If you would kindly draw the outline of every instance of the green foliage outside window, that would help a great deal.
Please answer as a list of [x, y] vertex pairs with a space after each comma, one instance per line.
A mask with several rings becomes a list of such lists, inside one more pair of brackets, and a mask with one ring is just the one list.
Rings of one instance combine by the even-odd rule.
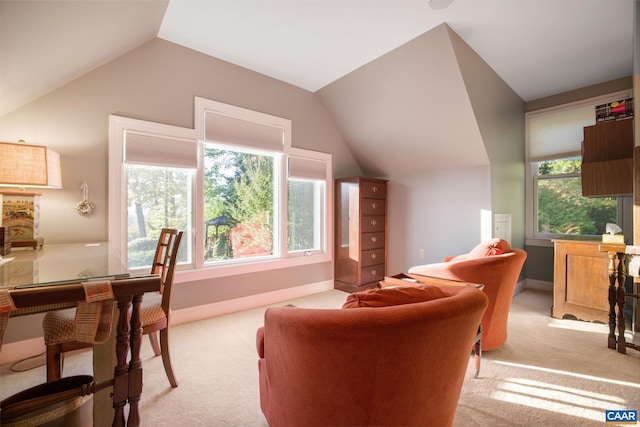
[[[190, 173], [184, 170], [138, 165], [128, 165], [127, 170], [128, 198], [128, 268], [151, 267], [159, 235], [162, 228], [175, 228], [183, 230], [187, 229], [189, 207], [188, 188], [189, 190]], [[179, 262], [185, 261], [188, 256], [187, 251], [181, 251], [179, 255]]]
[[537, 183], [538, 207], [538, 232], [556, 234], [572, 234], [595, 235], [604, 233], [606, 224], [611, 222], [615, 223], [617, 218], [617, 202], [615, 197], [582, 197], [581, 180], [579, 176], [569, 176], [565, 174], [575, 174], [580, 172], [581, 159], [576, 158], [557, 160], [542, 162], [539, 166], [539, 175]]
[[270, 156], [245, 153], [214, 148], [205, 146], [204, 208], [206, 221], [224, 217], [227, 218], [226, 224], [216, 227], [213, 235], [207, 235], [205, 241], [205, 259], [209, 261], [220, 259], [227, 259], [242, 256], [253, 256], [270, 254], [273, 250], [274, 158]]

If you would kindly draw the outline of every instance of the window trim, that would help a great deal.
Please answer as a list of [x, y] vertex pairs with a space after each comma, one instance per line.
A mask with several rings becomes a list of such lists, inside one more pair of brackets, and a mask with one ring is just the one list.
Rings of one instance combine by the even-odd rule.
[[[155, 136], [174, 138], [197, 143], [194, 130], [170, 125], [149, 122], [120, 116], [109, 115], [109, 166], [108, 189], [108, 233], [109, 239], [117, 254], [123, 260], [128, 260], [127, 223], [127, 209], [123, 202], [123, 193], [126, 193], [126, 169], [124, 160], [125, 156], [124, 136], [127, 131]], [[183, 241], [188, 242], [193, 236], [184, 235]], [[192, 189], [196, 183], [192, 182]]]
[[[537, 165], [543, 160], [529, 161], [530, 146], [529, 119], [539, 115], [563, 111], [589, 105], [594, 105], [594, 124], [595, 122], [595, 106], [613, 101], [632, 97], [632, 90], [629, 89], [603, 95], [532, 111], [525, 113], [525, 163], [526, 167], [525, 180], [525, 244], [531, 246], [552, 246], [551, 240], [565, 237], [566, 235], [562, 234], [540, 233], [537, 230]], [[623, 198], [617, 197], [617, 209], [618, 221], [622, 222]], [[567, 174], [566, 177], [570, 175], [577, 175], [575, 174]], [[559, 159], [563, 157], [556, 157]]]
[[[186, 140], [197, 144], [198, 167], [194, 171], [192, 184], [193, 208], [190, 221], [193, 225], [191, 235], [185, 235], [183, 242], [188, 243], [193, 248], [192, 265], [179, 265], [176, 277], [177, 282], [193, 281], [197, 280], [329, 262], [333, 259], [333, 199], [332, 154], [291, 147], [291, 121], [266, 114], [202, 98], [195, 97], [195, 125], [193, 129], [185, 128], [113, 115], [109, 116], [109, 216], [108, 220], [109, 238], [123, 260], [127, 258], [127, 211], [123, 205], [126, 190], [126, 171], [124, 165], [124, 146], [123, 141], [125, 132], [132, 131], [143, 133], [153, 136]], [[284, 130], [283, 139], [283, 152], [273, 152], [279, 155], [280, 163], [277, 168], [279, 183], [276, 187], [277, 197], [277, 207], [280, 211], [279, 234], [273, 238], [280, 243], [280, 253], [278, 258], [269, 257], [214, 265], [204, 262], [204, 176], [205, 114], [211, 109], [230, 115], [271, 125], [281, 126]], [[322, 240], [325, 250], [306, 252], [302, 251], [288, 251], [287, 238], [288, 221], [287, 188], [288, 183], [287, 166], [289, 157], [297, 157], [324, 162], [325, 166], [325, 196]], [[227, 145], [234, 149], [234, 144]]]

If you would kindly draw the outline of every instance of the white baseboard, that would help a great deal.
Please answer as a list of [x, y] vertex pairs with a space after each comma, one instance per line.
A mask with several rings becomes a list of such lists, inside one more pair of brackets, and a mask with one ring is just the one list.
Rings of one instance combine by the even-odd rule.
[[[181, 324], [263, 306], [301, 297], [333, 289], [333, 280], [329, 280], [312, 284], [234, 299], [172, 311], [171, 316], [171, 325]], [[30, 339], [4, 344], [0, 352], [0, 364], [11, 363], [43, 353], [46, 348], [42, 337]]]
[[259, 307], [305, 296], [333, 289], [333, 280], [330, 280], [307, 285], [291, 288], [224, 301], [176, 310], [171, 311], [171, 325], [176, 325], [218, 316]]
[[542, 290], [544, 291], [553, 292], [553, 282], [544, 281], [532, 279], [526, 279], [525, 282], [525, 288], [532, 289]]

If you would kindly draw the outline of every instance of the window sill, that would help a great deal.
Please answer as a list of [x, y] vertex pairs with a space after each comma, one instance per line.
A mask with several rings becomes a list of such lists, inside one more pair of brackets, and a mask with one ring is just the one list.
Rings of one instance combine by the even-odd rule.
[[525, 246], [542, 247], [553, 247], [553, 243], [550, 238], [546, 239], [536, 238], [529, 238], [525, 239]]
[[597, 235], [557, 235], [546, 238], [529, 238], [525, 239], [525, 246], [550, 247], [554, 246], [553, 240], [565, 240], [588, 241], [596, 241], [601, 239], [601, 236]]
[[330, 262], [332, 258], [327, 254], [318, 255], [294, 257], [283, 259], [267, 260], [248, 263], [228, 265], [220, 265], [216, 266], [212, 265], [207, 266], [197, 269], [182, 269], [176, 270], [175, 279], [175, 283], [189, 282], [230, 276], [235, 275], [282, 269], [315, 264]]

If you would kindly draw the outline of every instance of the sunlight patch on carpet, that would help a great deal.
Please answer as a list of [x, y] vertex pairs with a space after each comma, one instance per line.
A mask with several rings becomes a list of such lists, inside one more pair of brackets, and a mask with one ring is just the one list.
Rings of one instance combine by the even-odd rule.
[[552, 328], [570, 330], [583, 331], [595, 333], [600, 334], [608, 334], [609, 330], [607, 325], [600, 323], [596, 323], [580, 321], [576, 320], [558, 319], [551, 319], [548, 326]]
[[[582, 388], [571, 387], [523, 378], [511, 377], [499, 382], [495, 391], [491, 393], [491, 398], [505, 402], [595, 421], [602, 421], [606, 410], [613, 408], [624, 408], [629, 404], [624, 398], [615, 395], [586, 391]], [[581, 380], [600, 382], [635, 388], [640, 388], [640, 384], [633, 383], [545, 368], [500, 361], [493, 361], [497, 364], [549, 373], [557, 375], [559, 382], [563, 381], [563, 376]]]
[[536, 370], [559, 375], [563, 375], [586, 380], [597, 381], [629, 387], [640, 389], [640, 384], [636, 383], [616, 380], [588, 375], [580, 374], [572, 372], [558, 370], [534, 366], [502, 361], [494, 361], [494, 363], [518, 368]]
[[619, 397], [605, 394], [591, 392], [580, 389], [531, 380], [516, 378], [511, 378], [502, 382], [499, 387], [501, 391], [505, 392], [544, 398], [546, 400], [557, 402], [563, 402], [570, 401], [573, 405], [596, 409], [607, 409], [611, 407], [618, 407], [625, 404], [625, 400]]
[[521, 405], [533, 408], [540, 410], [540, 409], [571, 416], [597, 421], [602, 420], [605, 408], [597, 410], [586, 408], [580, 397], [571, 392], [565, 392], [561, 395], [549, 396], [546, 388], [534, 388], [527, 386], [520, 388], [515, 387], [514, 390], [499, 390], [492, 393], [491, 397], [499, 401]]

